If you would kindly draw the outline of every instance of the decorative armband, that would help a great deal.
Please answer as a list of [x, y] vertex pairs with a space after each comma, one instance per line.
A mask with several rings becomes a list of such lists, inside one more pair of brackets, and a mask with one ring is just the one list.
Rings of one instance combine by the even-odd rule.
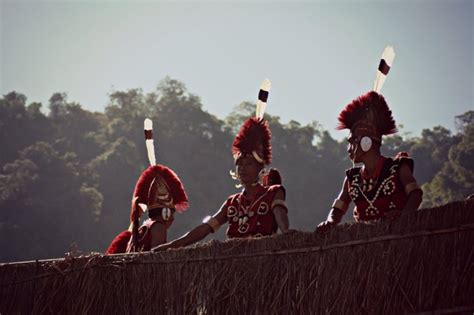
[[333, 204], [332, 207], [340, 210], [344, 213], [346, 213], [347, 210], [349, 205], [347, 203], [340, 199], [335, 199]]
[[213, 233], [217, 231], [220, 227], [221, 225], [217, 219], [210, 216], [207, 216], [203, 221], [203, 223], [207, 224], [211, 229]]
[[416, 190], [421, 190], [420, 186], [418, 185], [416, 181], [410, 183], [405, 186], [405, 192], [407, 196], [412, 192]]
[[274, 209], [275, 207], [280, 206], [284, 208], [284, 209], [288, 211], [288, 208], [286, 203], [285, 200], [277, 199], [278, 200], [274, 200], [271, 206], [271, 209]]

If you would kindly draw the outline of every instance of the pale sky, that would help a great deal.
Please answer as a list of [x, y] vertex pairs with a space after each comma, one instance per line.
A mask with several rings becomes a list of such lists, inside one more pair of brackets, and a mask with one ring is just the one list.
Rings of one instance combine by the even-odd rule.
[[473, 1], [308, 1], [304, 2], [266, 1], [189, 2], [135, 1], [1, 1], [0, 91], [3, 95], [14, 90], [26, 95], [29, 102], [38, 101], [47, 107], [49, 97], [56, 92], [67, 92], [70, 101], [79, 102], [86, 110], [103, 111], [108, 101], [108, 92], [142, 87], [145, 92], [151, 92], [166, 75], [185, 83], [189, 91], [200, 96], [205, 110], [223, 119], [242, 100], [256, 100], [259, 84], [265, 78], [270, 78], [272, 85], [267, 112], [280, 116], [284, 124], [292, 119], [304, 124], [316, 120], [339, 139], [347, 134], [335, 130], [338, 112], [355, 97], [371, 89], [381, 54], [386, 45], [393, 45], [396, 53], [394, 64], [382, 91], [392, 109], [397, 123], [405, 125], [403, 131], [419, 135], [422, 129], [440, 125], [453, 129], [454, 116], [473, 109]]

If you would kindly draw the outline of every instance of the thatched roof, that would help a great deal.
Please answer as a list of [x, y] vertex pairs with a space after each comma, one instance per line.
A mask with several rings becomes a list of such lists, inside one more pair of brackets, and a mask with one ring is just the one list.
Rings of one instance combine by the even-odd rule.
[[387, 314], [438, 312], [465, 312], [471, 315], [474, 308], [474, 200], [452, 203], [438, 208], [426, 209], [407, 214], [394, 223], [362, 224], [347, 224], [339, 226], [325, 236], [302, 232], [258, 239], [215, 241], [189, 248], [158, 253], [107, 256], [97, 255], [74, 258], [0, 265], [0, 313], [65, 313], [120, 314], [124, 313], [185, 314], [259, 314], [263, 313], [290, 314], [319, 314], [323, 313], [350, 314], [358, 313]]

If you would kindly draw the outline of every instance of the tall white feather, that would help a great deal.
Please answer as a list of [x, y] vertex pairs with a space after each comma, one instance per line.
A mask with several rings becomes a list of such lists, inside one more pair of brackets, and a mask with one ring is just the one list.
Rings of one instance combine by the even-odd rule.
[[266, 107], [266, 103], [264, 103], [259, 100], [257, 100], [256, 107], [256, 116], [257, 118], [262, 119], [264, 115]]
[[[156, 163], [155, 151], [153, 138], [151, 139], [147, 139], [145, 140], [146, 144], [147, 153], [150, 164], [151, 165], [155, 165]], [[148, 118], [147, 117], [144, 121], [144, 127], [145, 131], [152, 131], [153, 129], [153, 125], [152, 121]]]
[[[262, 119], [264, 115], [267, 103], [262, 101], [258, 99], [256, 105], [256, 117]], [[262, 83], [261, 82], [260, 90], [262, 90], [268, 92], [270, 91], [271, 87], [271, 81], [268, 79], [264, 79]]]
[[[387, 46], [384, 50], [381, 59], [384, 59], [386, 63], [391, 68], [395, 57], [395, 53], [393, 47], [391, 46]], [[376, 79], [375, 79], [373, 87], [373, 91], [380, 93], [381, 90], [384, 83], [386, 79], [386, 75], [381, 72], [381, 71], [377, 69]]]

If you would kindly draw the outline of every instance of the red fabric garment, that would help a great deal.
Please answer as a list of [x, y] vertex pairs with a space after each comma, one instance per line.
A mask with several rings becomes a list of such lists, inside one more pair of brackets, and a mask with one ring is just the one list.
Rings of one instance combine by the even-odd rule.
[[[138, 245], [139, 251], [149, 251], [151, 250], [151, 246], [152, 236], [151, 230], [154, 224], [156, 224], [158, 221], [150, 219], [147, 219], [142, 225], [139, 229], [138, 234]], [[165, 236], [165, 243], [166, 241], [166, 234]]]
[[[105, 253], [105, 255], [123, 253], [129, 252], [128, 250], [130, 241], [132, 236], [131, 232], [127, 230], [122, 232], [114, 238], [109, 247]], [[158, 222], [156, 220], [148, 219], [142, 225], [139, 229], [138, 236], [138, 245], [139, 251], [151, 251], [151, 229], [153, 225]], [[165, 243], [166, 241], [166, 234], [165, 236]]]
[[278, 227], [271, 207], [277, 192], [280, 188], [285, 189], [280, 185], [276, 185], [265, 187], [259, 185], [256, 196], [253, 201], [247, 200], [243, 193], [236, 194], [229, 197], [224, 205], [228, 220], [228, 228], [226, 233], [229, 238], [239, 237], [260, 236], [264, 236], [273, 234], [277, 232]]
[[352, 168], [346, 171], [346, 175], [348, 180], [348, 188], [351, 199], [355, 202], [354, 217], [356, 221], [370, 221], [385, 218], [385, 212], [392, 210], [403, 210], [407, 201], [407, 197], [403, 186], [399, 178], [399, 172], [401, 165], [406, 163], [413, 172], [413, 159], [406, 157], [393, 158], [386, 158], [379, 176], [375, 183], [371, 184], [368, 179], [364, 179], [361, 171], [361, 167]]
[[131, 237], [131, 232], [127, 230], [122, 232], [114, 238], [105, 253], [105, 255], [116, 254], [121, 253], [125, 253], [127, 248], [128, 243]]

